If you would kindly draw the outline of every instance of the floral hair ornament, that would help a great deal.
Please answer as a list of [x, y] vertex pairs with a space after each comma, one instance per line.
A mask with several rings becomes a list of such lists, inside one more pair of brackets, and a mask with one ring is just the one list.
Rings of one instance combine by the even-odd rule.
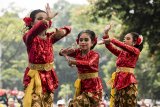
[[32, 18], [28, 17], [24, 17], [26, 18], [23, 18], [23, 22], [24, 21], [26, 26], [30, 26], [32, 21]]
[[138, 39], [137, 37], [136, 45], [140, 45], [143, 41], [143, 36], [141, 35], [139, 35]]

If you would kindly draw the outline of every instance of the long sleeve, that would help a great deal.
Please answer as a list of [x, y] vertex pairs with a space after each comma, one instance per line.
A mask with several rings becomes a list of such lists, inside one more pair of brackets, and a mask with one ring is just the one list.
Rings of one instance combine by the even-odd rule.
[[111, 44], [107, 44], [105, 45], [107, 49], [111, 52], [116, 56], [118, 56], [120, 53], [122, 51], [113, 46], [113, 44], [109, 43]]
[[67, 55], [74, 58], [78, 55], [77, 54], [81, 52], [79, 48], [78, 48], [73, 51], [75, 52], [69, 53], [69, 51]]
[[[77, 53], [77, 55], [75, 59], [76, 59], [76, 64], [77, 62], [76, 66], [78, 71], [78, 74], [82, 74], [82, 75], [86, 73], [95, 73], [97, 72], [98, 74], [99, 70], [99, 54], [96, 52], [92, 50], [91, 51], [86, 54], [87, 55], [82, 56], [81, 52]], [[102, 82], [99, 76], [98, 77], [81, 80], [81, 91], [84, 92], [94, 92], [102, 90], [103, 86], [102, 88]]]
[[[66, 51], [65, 52], [66, 55], [74, 58], [76, 57], [76, 53], [79, 51], [78, 47], [76, 50], [75, 48], [73, 52], [69, 52], [68, 50]], [[60, 50], [59, 55], [62, 56], [63, 56]]]
[[[56, 30], [58, 30], [56, 34], [56, 32], [52, 32], [47, 35], [53, 35], [52, 38], [52, 42], [53, 44], [61, 39], [66, 36], [71, 32], [71, 28], [69, 26], [65, 26], [63, 27]], [[63, 30], [65, 30], [66, 31], [64, 35]]]
[[23, 42], [24, 40], [25, 44], [30, 44], [34, 37], [38, 35], [40, 33], [48, 28], [48, 25], [42, 21], [40, 21], [34, 25], [23, 37]]
[[91, 54], [91, 56], [89, 58], [81, 60], [82, 59], [77, 59], [76, 57], [76, 65], [78, 66], [82, 66], [80, 67], [86, 68], [84, 67], [93, 69], [97, 68], [97, 64], [99, 63], [99, 54], [97, 53], [93, 53], [95, 54]]
[[140, 54], [140, 50], [132, 46], [130, 46], [126, 44], [124, 44], [124, 43], [120, 41], [115, 39], [111, 39], [111, 43], [112, 43], [117, 46], [123, 49], [124, 50], [129, 52], [133, 54], [139, 55]]

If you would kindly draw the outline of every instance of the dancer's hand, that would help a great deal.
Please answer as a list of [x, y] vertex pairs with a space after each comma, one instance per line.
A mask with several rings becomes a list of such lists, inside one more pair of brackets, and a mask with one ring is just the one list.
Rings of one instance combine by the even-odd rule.
[[59, 53], [60, 55], [65, 56], [67, 52], [67, 50], [62, 48]]
[[63, 56], [66, 58], [66, 62], [67, 61], [69, 66], [73, 67], [72, 60], [66, 55]]
[[63, 49], [61, 49], [60, 54], [64, 55], [62, 56], [73, 53], [73, 52], [76, 50], [70, 47], [69, 48]]
[[70, 47], [68, 48], [67, 49], [67, 54], [71, 54], [71, 53], [75, 52], [75, 49]]
[[46, 12], [48, 17], [48, 20], [50, 20], [55, 17], [58, 13], [59, 12], [54, 13], [52, 12], [50, 7], [48, 3], [47, 3], [46, 7], [44, 8], [46, 8]]
[[107, 39], [103, 39], [97, 42], [99, 43], [96, 44], [100, 45], [105, 44], [109, 44], [110, 43], [110, 39], [109, 38]]
[[103, 39], [99, 41], [98, 40], [97, 44], [100, 45], [104, 44], [104, 40]]
[[107, 39], [103, 39], [104, 43], [105, 44], [109, 44], [110, 43], [110, 39], [109, 38]]
[[44, 20], [41, 21], [48, 26], [49, 26], [49, 21], [44, 19]]
[[66, 62], [67, 61], [69, 66], [71, 67], [75, 67], [76, 65], [76, 60], [69, 57], [70, 56], [65, 55], [63, 56], [66, 58]]
[[72, 60], [70, 59], [68, 59], [68, 64], [71, 68], [73, 65], [72, 64]]
[[69, 60], [69, 57], [65, 54], [63, 55], [68, 63]]
[[109, 24], [108, 26], [107, 24], [104, 30], [104, 33], [108, 35], [109, 30], [111, 29], [111, 25]]
[[77, 62], [75, 60], [70, 58], [67, 56], [69, 58], [66, 58], [69, 66], [71, 67], [75, 67], [75, 64], [73, 63]]

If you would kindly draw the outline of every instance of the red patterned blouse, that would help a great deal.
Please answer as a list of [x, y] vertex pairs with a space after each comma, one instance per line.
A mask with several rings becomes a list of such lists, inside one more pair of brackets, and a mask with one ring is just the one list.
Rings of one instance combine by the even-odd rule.
[[[99, 60], [99, 54], [96, 52], [92, 50], [87, 53], [86, 55], [82, 56], [82, 51], [80, 49], [76, 49], [75, 52], [70, 54], [69, 56], [70, 56], [74, 58], [75, 58], [76, 62], [76, 66], [78, 70], [79, 75], [80, 74], [89, 73], [93, 73], [98, 72]], [[95, 77], [97, 78], [93, 78], [81, 80], [81, 91], [84, 92], [92, 92], [101, 91], [102, 89], [102, 82], [100, 78], [101, 77]]]
[[[116, 65], [118, 67], [124, 67], [135, 68], [136, 64], [137, 61], [140, 53], [140, 50], [139, 49], [132, 46], [130, 46], [119, 41], [115, 39], [111, 39], [111, 43], [107, 45], [106, 46], [107, 49], [115, 55], [117, 56]], [[124, 88], [133, 83], [137, 83], [137, 81], [134, 75], [135, 74], [130, 73], [120, 72], [118, 72], [114, 85], [117, 89], [121, 89]], [[116, 46], [120, 48], [122, 49], [120, 49], [116, 48], [115, 46]], [[115, 45], [114, 47], [113, 44]]]
[[[32, 27], [23, 37], [23, 40], [27, 48], [28, 57], [28, 61], [29, 63], [38, 64], [43, 64], [50, 63], [54, 61], [54, 57], [52, 44], [53, 44], [57, 41], [61, 39], [62, 37], [60, 38], [56, 38], [53, 36], [51, 36], [55, 34], [55, 32], [47, 33], [46, 34], [46, 39], [42, 39], [37, 35], [48, 28], [47, 24], [46, 24], [41, 21], [40, 21]], [[53, 68], [52, 69], [52, 70], [46, 72], [44, 71], [39, 71], [39, 74], [41, 79], [43, 92], [50, 91], [48, 92], [53, 92], [58, 86], [58, 79], [56, 74]], [[26, 87], [30, 82], [30, 79], [32, 79], [28, 76], [27, 75], [30, 69], [28, 66], [25, 71], [23, 82]], [[66, 27], [62, 28], [59, 29], [65, 29], [67, 31], [65, 35], [63, 37], [65, 36], [70, 33], [70, 29], [69, 29]]]

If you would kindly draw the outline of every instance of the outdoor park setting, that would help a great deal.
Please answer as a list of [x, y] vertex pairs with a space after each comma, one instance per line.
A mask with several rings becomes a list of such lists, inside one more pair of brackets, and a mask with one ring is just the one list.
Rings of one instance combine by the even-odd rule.
[[[77, 78], [77, 70], [76, 66], [67, 66], [69, 65], [64, 57], [60, 56], [60, 49], [69, 47], [74, 49], [78, 48], [77, 41], [76, 43], [77, 36], [81, 31], [89, 29], [95, 32], [98, 41], [102, 40], [104, 35], [103, 33], [106, 25], [110, 24], [111, 28], [109, 32], [106, 32], [109, 34], [109, 38], [115, 38], [123, 42], [126, 34], [130, 32], [136, 32], [143, 36], [143, 48], [140, 54], [134, 70], [134, 74], [136, 78], [137, 82], [137, 104], [141, 107], [160, 107], [160, 37], [160, 0], [86, 0], [82, 3], [76, 2], [72, 3], [71, 0], [49, 0], [44, 2], [40, 2], [44, 0], [34, 0], [36, 1], [29, 0], [32, 5], [28, 4], [25, 0], [23, 6], [17, 5], [18, 0], [11, 2], [3, 1], [5, 5], [4, 6], [1, 0], [0, 9], [0, 107], [22, 107], [22, 99], [24, 96], [24, 89], [26, 89], [23, 83], [25, 71], [27, 66], [29, 66], [29, 62], [27, 50], [26, 45], [23, 41], [23, 37], [25, 29], [25, 23], [23, 20], [24, 17], [29, 17], [32, 10], [39, 9], [45, 10], [45, 5], [49, 2], [50, 7], [53, 12], [59, 12], [52, 20], [51, 18], [52, 23], [48, 31], [52, 31], [56, 28], [63, 28], [69, 30], [65, 32], [67, 37], [63, 38], [52, 45], [53, 49], [54, 58], [54, 67], [58, 80], [58, 87], [54, 91], [54, 107], [58, 107], [58, 104], [68, 106], [69, 101], [73, 99], [75, 91], [74, 82]], [[116, 69], [117, 57], [112, 54], [104, 45], [96, 45], [93, 50], [99, 53], [99, 65], [98, 72], [99, 76], [102, 80], [103, 93], [102, 96], [103, 107], [109, 107], [110, 103], [109, 99], [111, 97], [110, 93], [112, 88], [106, 84], [110, 79], [113, 73]], [[65, 28], [64, 26], [70, 26], [69, 28]], [[132, 60], [128, 58], [127, 60]], [[18, 1], [20, 2], [24, 0]]]

